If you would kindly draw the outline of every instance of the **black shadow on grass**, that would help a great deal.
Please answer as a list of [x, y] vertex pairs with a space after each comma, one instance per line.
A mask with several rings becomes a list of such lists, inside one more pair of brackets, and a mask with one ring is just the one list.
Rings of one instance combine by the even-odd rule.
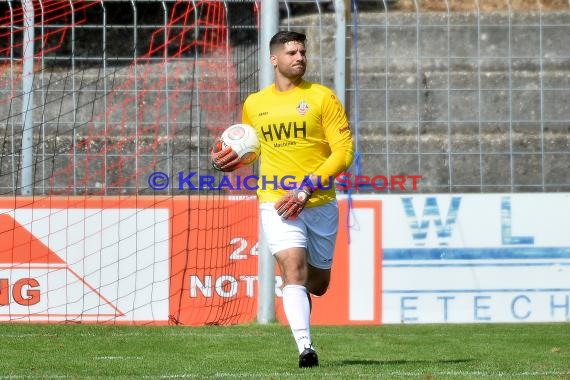
[[330, 364], [333, 366], [363, 365], [391, 365], [414, 364], [447, 364], [464, 363], [471, 362], [475, 359], [454, 359], [432, 360], [384, 360], [362, 359], [348, 359], [346, 360], [338, 361]]

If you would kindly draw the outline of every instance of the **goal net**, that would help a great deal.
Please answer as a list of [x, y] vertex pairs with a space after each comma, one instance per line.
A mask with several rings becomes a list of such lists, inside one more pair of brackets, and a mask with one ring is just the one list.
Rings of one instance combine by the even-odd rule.
[[[257, 4], [252, 1], [171, 1], [151, 2], [42, 0], [0, 3], [0, 132], [4, 136], [0, 164], [0, 321], [59, 321], [113, 323], [231, 324], [252, 321], [255, 315], [257, 213], [252, 191], [234, 186], [236, 173], [226, 181], [208, 165], [211, 142], [226, 127], [241, 120], [241, 104], [247, 94], [257, 89]], [[248, 175], [252, 169], [246, 168], [236, 175]]]

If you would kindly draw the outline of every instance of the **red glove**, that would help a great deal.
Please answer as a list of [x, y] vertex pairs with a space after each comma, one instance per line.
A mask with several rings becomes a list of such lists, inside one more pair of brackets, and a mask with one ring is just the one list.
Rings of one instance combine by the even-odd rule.
[[311, 196], [314, 190], [308, 185], [303, 185], [298, 189], [294, 189], [290, 191], [281, 198], [274, 206], [280, 216], [284, 219], [292, 218], [293, 219], [297, 217], [301, 212], [304, 208], [307, 202]]
[[233, 171], [242, 166], [241, 161], [236, 152], [229, 146], [223, 147], [221, 139], [217, 138], [214, 142], [211, 151], [211, 164], [213, 168], [219, 171], [228, 172]]

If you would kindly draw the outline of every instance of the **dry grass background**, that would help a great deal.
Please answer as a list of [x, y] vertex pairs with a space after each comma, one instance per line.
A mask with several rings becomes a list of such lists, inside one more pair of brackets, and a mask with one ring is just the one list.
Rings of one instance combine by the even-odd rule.
[[558, 11], [570, 11], [570, 0], [446, 0], [399, 0], [389, 8], [394, 11], [416, 11], [416, 9], [423, 11], [428, 11], [445, 12], [449, 9], [451, 11], [469, 12], [478, 11], [510, 11], [527, 11], [537, 11], [542, 10], [543, 12]]

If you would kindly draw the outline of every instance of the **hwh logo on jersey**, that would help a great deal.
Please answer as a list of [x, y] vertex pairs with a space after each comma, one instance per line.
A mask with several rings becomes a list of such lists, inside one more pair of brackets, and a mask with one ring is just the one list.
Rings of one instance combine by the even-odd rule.
[[306, 131], [306, 124], [303, 120], [302, 126], [298, 126], [296, 122], [288, 122], [288, 124], [282, 123], [278, 124], [271, 124], [266, 126], [262, 126], [261, 129], [262, 136], [264, 137], [265, 141], [270, 141], [288, 139], [292, 137], [294, 138], [298, 138], [300, 137], [305, 138], [307, 134]]

